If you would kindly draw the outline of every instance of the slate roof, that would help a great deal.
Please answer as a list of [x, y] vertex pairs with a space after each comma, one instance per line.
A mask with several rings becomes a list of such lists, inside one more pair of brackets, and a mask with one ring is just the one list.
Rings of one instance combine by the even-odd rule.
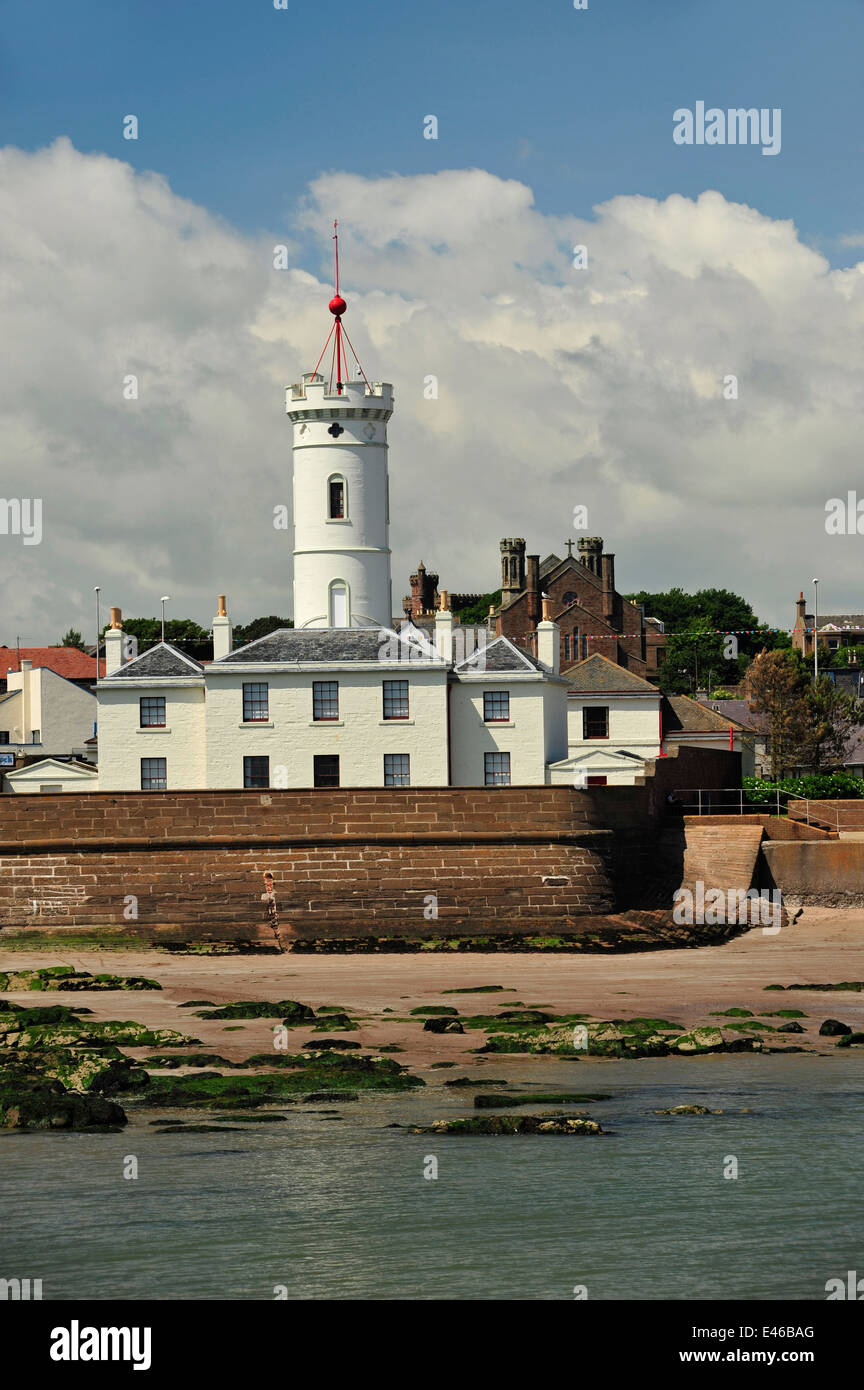
[[864, 614], [820, 614], [818, 620], [820, 632], [832, 626], [840, 630], [847, 628], [854, 630], [864, 630]]
[[[281, 629], [239, 648], [212, 663], [211, 670], [229, 665], [251, 663], [298, 664], [302, 663], [375, 662], [382, 660], [381, 648], [398, 641], [406, 646], [412, 645], [404, 634], [394, 629], [371, 627], [338, 629]], [[416, 645], [422, 654], [415, 659], [419, 662], [440, 660], [437, 652], [428, 652], [419, 641]], [[426, 635], [418, 632], [420, 639]], [[387, 640], [382, 641], [382, 632]]]
[[[732, 699], [717, 700], [698, 700], [700, 706], [724, 717], [724, 724], [728, 732], [728, 725], [730, 721], [744, 728], [760, 733], [766, 732], [765, 721], [765, 716], [754, 713], [746, 700]], [[714, 709], [715, 704], [720, 706], [719, 710]]]
[[473, 671], [484, 673], [513, 673], [534, 671], [548, 675], [554, 674], [549, 668], [521, 648], [515, 646], [508, 638], [502, 636], [496, 638], [485, 647], [478, 650], [454, 666], [454, 672], [469, 674]]
[[593, 654], [565, 672], [570, 689], [578, 693], [605, 693], [660, 694], [656, 686], [613, 662], [599, 654]]
[[737, 728], [741, 727], [736, 720], [707, 708], [689, 697], [682, 695], [664, 696], [661, 707], [663, 719], [663, 730], [664, 736], [678, 732], [691, 733], [724, 733], [728, 735], [730, 724]]
[[160, 643], [111, 673], [109, 679], [124, 679], [182, 677], [186, 678], [203, 675], [203, 666], [167, 643]]

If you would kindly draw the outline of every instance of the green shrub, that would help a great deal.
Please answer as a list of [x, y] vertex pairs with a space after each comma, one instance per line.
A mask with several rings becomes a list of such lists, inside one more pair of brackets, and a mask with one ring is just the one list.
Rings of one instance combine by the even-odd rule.
[[[803, 799], [851, 799], [864, 797], [864, 779], [844, 772], [835, 772], [826, 774], [809, 774], [799, 777], [782, 778], [776, 782], [750, 777], [742, 779], [745, 799], [752, 804], [776, 800], [776, 792], [781, 791]], [[781, 805], [788, 799], [783, 797]]]

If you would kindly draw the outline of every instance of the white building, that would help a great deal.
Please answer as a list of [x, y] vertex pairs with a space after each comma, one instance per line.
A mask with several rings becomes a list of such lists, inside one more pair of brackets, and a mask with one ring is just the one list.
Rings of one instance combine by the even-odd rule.
[[[21, 659], [20, 670], [7, 672], [5, 693], [0, 694], [0, 766], [3, 793], [39, 790], [49, 783], [52, 790], [78, 789], [85, 784], [92, 788], [96, 768], [85, 766], [94, 756], [93, 744], [87, 744], [94, 732], [97, 714], [97, 699], [92, 693], [46, 666], [34, 666], [32, 659]], [[13, 770], [24, 758], [32, 760], [27, 765]]]
[[686, 696], [664, 696], [656, 686], [596, 653], [567, 671], [568, 687], [567, 697], [568, 757], [549, 767], [550, 782], [571, 785], [632, 785], [644, 775], [646, 763], [671, 752], [678, 745], [742, 752], [743, 775], [752, 775], [753, 749], [746, 730], [736, 721], [708, 709]]
[[544, 784], [549, 766], [567, 755], [566, 679], [559, 674], [559, 627], [546, 618], [537, 625], [538, 660], [502, 637], [475, 651], [453, 619], [444, 594], [431, 640], [411, 625], [394, 627], [390, 569], [387, 425], [393, 411], [393, 387], [361, 378], [347, 383], [341, 318], [346, 306], [338, 295], [331, 301], [336, 344], [329, 378], [310, 372], [286, 392], [286, 410], [293, 427], [294, 625], [235, 650], [224, 597], [213, 623], [214, 661], [202, 666], [165, 642], [126, 662], [120, 611], [114, 608], [106, 642], [106, 675], [99, 683], [99, 790], [344, 786], [349, 787]]

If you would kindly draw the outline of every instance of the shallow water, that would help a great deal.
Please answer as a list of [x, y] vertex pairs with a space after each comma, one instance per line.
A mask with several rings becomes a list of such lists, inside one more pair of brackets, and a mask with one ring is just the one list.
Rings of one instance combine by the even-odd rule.
[[[293, 1298], [570, 1299], [576, 1285], [586, 1285], [590, 1299], [824, 1299], [826, 1280], [864, 1267], [860, 1192], [864, 1153], [864, 1057], [836, 1056], [716, 1057], [618, 1062], [507, 1060], [489, 1072], [534, 1089], [608, 1092], [614, 1099], [582, 1107], [611, 1132], [606, 1138], [420, 1136], [385, 1127], [472, 1113], [473, 1090], [447, 1091], [442, 1081], [462, 1072], [440, 1071], [423, 1093], [369, 1097], [335, 1106], [289, 1107], [285, 1124], [250, 1125], [243, 1134], [158, 1134], [148, 1122], [155, 1112], [130, 1109], [131, 1124], [119, 1135], [11, 1133], [0, 1136], [0, 1276], [43, 1279], [43, 1298], [273, 1299], [278, 1284]], [[650, 1112], [686, 1101], [725, 1110], [721, 1117], [663, 1118]], [[210, 1124], [210, 1115], [172, 1110], [164, 1117]], [[138, 1180], [123, 1179], [125, 1155], [138, 1157]], [[425, 1156], [438, 1157], [438, 1180], [423, 1179]], [[738, 1179], [722, 1177], [729, 1155], [738, 1159]]]

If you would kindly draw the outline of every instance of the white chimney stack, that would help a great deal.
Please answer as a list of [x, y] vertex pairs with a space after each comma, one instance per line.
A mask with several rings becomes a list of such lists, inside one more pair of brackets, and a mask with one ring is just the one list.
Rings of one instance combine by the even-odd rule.
[[434, 640], [435, 646], [441, 658], [449, 663], [453, 661], [453, 636], [454, 624], [452, 611], [446, 605], [449, 601], [449, 596], [446, 591], [441, 594], [439, 610], [435, 613], [434, 626]]
[[542, 619], [537, 628], [537, 659], [556, 674], [560, 674], [560, 629], [558, 624], [551, 620], [551, 600], [544, 597], [542, 601]]
[[214, 661], [226, 656], [233, 650], [233, 630], [231, 622], [227, 614], [226, 595], [218, 595], [218, 611], [213, 620], [213, 657]]
[[[123, 648], [124, 644], [124, 635], [122, 627], [122, 614], [119, 607], [111, 607], [111, 624], [105, 634], [104, 647], [105, 675], [110, 676], [124, 664]], [[97, 680], [100, 675], [97, 668]]]

